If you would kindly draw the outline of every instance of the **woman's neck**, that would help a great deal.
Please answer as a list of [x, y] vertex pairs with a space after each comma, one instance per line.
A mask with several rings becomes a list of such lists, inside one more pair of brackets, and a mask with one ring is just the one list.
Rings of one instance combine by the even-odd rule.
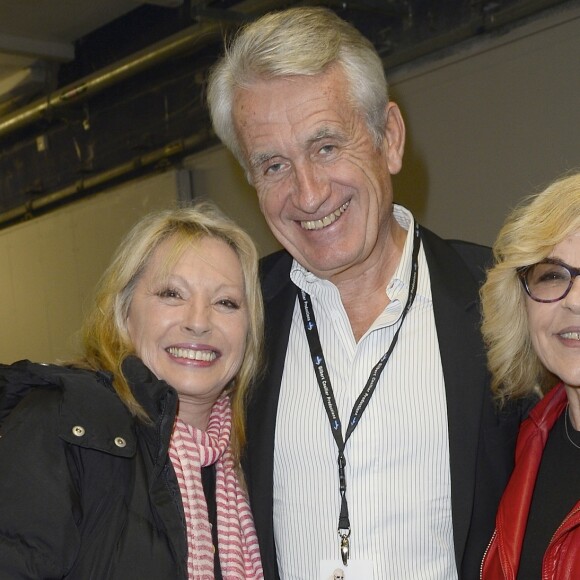
[[577, 387], [572, 387], [565, 385], [566, 390], [569, 404], [569, 416], [573, 426], [575, 430], [580, 431], [580, 389]]

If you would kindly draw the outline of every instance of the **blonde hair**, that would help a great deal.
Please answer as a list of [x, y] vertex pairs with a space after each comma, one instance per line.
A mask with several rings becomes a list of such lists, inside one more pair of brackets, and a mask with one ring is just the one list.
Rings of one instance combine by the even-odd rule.
[[233, 109], [234, 93], [237, 88], [247, 88], [259, 79], [279, 78], [305, 75], [310, 76], [325, 72], [332, 65], [336, 64], [342, 67], [350, 86], [350, 97], [365, 117], [367, 126], [378, 148], [382, 142], [385, 131], [385, 110], [388, 103], [387, 83], [381, 59], [370, 41], [355, 28], [340, 18], [333, 11], [323, 8], [298, 7], [267, 14], [256, 21], [241, 28], [211, 71], [208, 86], [208, 103], [215, 132], [247, 171], [248, 167], [243, 157], [233, 123]]
[[543, 365], [533, 348], [529, 331], [526, 304], [526, 297], [517, 269], [539, 262], [550, 254], [555, 246], [580, 229], [580, 173], [575, 173], [556, 181], [543, 191], [526, 199], [512, 211], [502, 228], [494, 245], [495, 265], [487, 272], [487, 279], [481, 290], [483, 315], [482, 332], [488, 351], [488, 365], [492, 375], [492, 389], [498, 400], [503, 403], [510, 399], [524, 396], [539, 388], [545, 394], [558, 380]]
[[103, 369], [112, 373], [114, 387], [118, 395], [133, 415], [148, 422], [148, 417], [133, 395], [122, 370], [122, 362], [135, 351], [128, 334], [127, 319], [136, 284], [159, 245], [166, 240], [171, 240], [173, 244], [169, 258], [163, 268], [168, 271], [185, 249], [205, 237], [223, 240], [234, 250], [240, 261], [245, 285], [245, 294], [249, 315], [249, 325], [243, 361], [237, 375], [228, 387], [231, 400], [233, 429], [232, 446], [234, 457], [238, 462], [245, 440], [245, 405], [249, 388], [260, 369], [262, 352], [263, 322], [263, 305], [258, 276], [258, 253], [250, 236], [209, 202], [202, 202], [190, 207], [161, 211], [148, 216], [137, 223], [122, 242], [99, 283], [93, 308], [86, 318], [82, 329], [84, 356], [77, 364], [93, 369]]

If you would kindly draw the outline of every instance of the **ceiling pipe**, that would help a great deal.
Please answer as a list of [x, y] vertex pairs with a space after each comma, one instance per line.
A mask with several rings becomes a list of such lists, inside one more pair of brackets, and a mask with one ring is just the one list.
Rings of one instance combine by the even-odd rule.
[[208, 23], [188, 28], [182, 32], [116, 63], [112, 66], [100, 70], [74, 83], [68, 85], [8, 115], [0, 120], [0, 138], [49, 116], [59, 108], [83, 101], [103, 90], [174, 56], [193, 48], [202, 41], [218, 36], [222, 30], [218, 23]]
[[[201, 22], [142, 50], [78, 81], [70, 84], [0, 119], [0, 138], [51, 115], [54, 110], [85, 100], [107, 88], [173, 57], [191, 51], [209, 41], [220, 39], [226, 30], [236, 25], [224, 15], [224, 19]], [[235, 5], [235, 10], [241, 14], [248, 15], [275, 8], [276, 0], [248, 0]]]
[[0, 229], [27, 218], [27, 216], [33, 217], [42, 210], [47, 210], [52, 206], [77, 199], [83, 195], [97, 193], [103, 190], [105, 186], [121, 178], [144, 168], [150, 167], [165, 161], [171, 162], [171, 158], [177, 156], [181, 158], [186, 154], [209, 144], [215, 139], [215, 135], [211, 129], [207, 129], [198, 132], [190, 137], [172, 142], [163, 147], [134, 158], [131, 160], [97, 174], [81, 178], [62, 189], [37, 198], [0, 214]]

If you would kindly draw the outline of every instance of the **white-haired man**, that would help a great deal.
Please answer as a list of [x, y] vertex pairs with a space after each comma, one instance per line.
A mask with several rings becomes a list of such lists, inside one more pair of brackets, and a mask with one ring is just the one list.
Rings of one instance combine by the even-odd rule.
[[263, 289], [266, 307], [268, 368], [249, 406], [246, 475], [260, 541], [266, 578], [313, 578], [321, 560], [371, 561], [375, 578], [476, 579], [481, 559], [492, 531], [497, 504], [512, 467], [514, 443], [521, 411], [496, 414], [489, 392], [484, 352], [479, 332], [478, 290], [489, 250], [469, 243], [448, 243], [417, 224], [408, 210], [394, 204], [391, 176], [401, 170], [406, 130], [398, 105], [389, 101], [382, 62], [370, 42], [331, 11], [319, 8], [296, 8], [267, 15], [243, 28], [211, 73], [208, 96], [215, 132], [234, 153], [256, 189], [262, 211], [272, 231], [285, 250], [263, 260]]

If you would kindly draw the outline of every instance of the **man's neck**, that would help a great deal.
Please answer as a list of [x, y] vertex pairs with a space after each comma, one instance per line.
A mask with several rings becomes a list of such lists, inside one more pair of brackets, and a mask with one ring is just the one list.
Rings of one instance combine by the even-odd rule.
[[358, 342], [389, 303], [389, 299], [386, 293], [386, 287], [394, 274], [400, 262], [404, 247], [407, 233], [394, 219], [389, 232], [389, 239], [373, 261], [367, 264], [365, 270], [354, 272], [349, 276], [343, 276], [334, 282], [338, 289], [356, 341]]

